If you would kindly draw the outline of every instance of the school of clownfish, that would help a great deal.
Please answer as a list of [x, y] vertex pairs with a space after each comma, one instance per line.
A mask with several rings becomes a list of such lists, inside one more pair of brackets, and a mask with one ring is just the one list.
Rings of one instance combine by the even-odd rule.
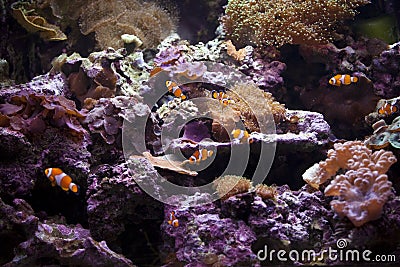
[[[71, 177], [63, 172], [60, 168], [47, 168], [44, 172], [53, 187], [57, 185], [64, 191], [70, 191], [76, 194], [79, 194], [79, 186], [73, 182]], [[339, 74], [329, 79], [329, 84], [336, 86], [347, 85], [358, 82], [358, 77], [347, 75], [349, 74]], [[192, 164], [199, 163], [206, 160], [213, 155], [213, 151], [202, 148], [198, 148], [189, 158], [189, 162]], [[254, 141], [250, 134], [247, 130], [239, 129], [234, 129], [231, 133], [233, 141], [250, 144]], [[173, 94], [174, 96], [183, 100], [188, 99], [183, 93], [181, 88], [173, 81], [166, 81], [166, 86], [169, 92]], [[379, 115], [390, 115], [399, 111], [397, 106], [397, 102], [391, 103], [385, 102], [378, 110]], [[211, 97], [218, 100], [222, 105], [226, 106], [234, 102], [223, 92], [214, 91], [211, 92]], [[167, 223], [174, 227], [179, 227], [179, 221], [176, 217], [175, 211], [171, 211]]]

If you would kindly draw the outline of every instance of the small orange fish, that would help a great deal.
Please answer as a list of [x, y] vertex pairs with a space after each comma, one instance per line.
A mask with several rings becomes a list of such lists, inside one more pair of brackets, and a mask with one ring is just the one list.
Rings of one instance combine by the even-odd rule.
[[336, 86], [347, 85], [358, 82], [358, 77], [347, 75], [349, 74], [340, 74], [336, 75], [329, 80], [329, 84]]
[[183, 94], [181, 88], [174, 82], [169, 80], [165, 83], [168, 90], [169, 92], [173, 93], [175, 97], [181, 98], [183, 100], [187, 99], [185, 98], [187, 97]]
[[52, 186], [56, 186], [57, 185], [59, 186], [65, 191], [71, 190], [74, 193], [78, 194], [79, 192], [79, 186], [72, 182], [72, 178], [63, 172], [61, 169], [57, 168], [46, 168], [45, 173], [48, 178], [51, 182]]
[[194, 164], [194, 163], [198, 163], [205, 160], [213, 155], [213, 151], [212, 151], [202, 148], [203, 149], [196, 150], [189, 159], [189, 163]]
[[234, 103], [234, 101], [229, 98], [226, 93], [222, 92], [218, 92], [214, 90], [211, 93], [212, 98], [216, 99], [225, 106], [226, 106], [230, 103]]
[[247, 130], [238, 129], [234, 129], [231, 133], [234, 139], [237, 140], [238, 140], [243, 143], [247, 142], [248, 143], [252, 143], [253, 141], [252, 137], [250, 135]]
[[378, 112], [380, 115], [384, 115], [388, 116], [392, 114], [397, 112], [398, 111], [398, 107], [396, 105], [388, 104], [390, 103], [385, 103], [385, 104], [381, 106], [378, 110]]
[[178, 227], [179, 226], [179, 222], [177, 218], [175, 216], [175, 211], [172, 211], [170, 214], [168, 222], [168, 224], [174, 226], [174, 227]]

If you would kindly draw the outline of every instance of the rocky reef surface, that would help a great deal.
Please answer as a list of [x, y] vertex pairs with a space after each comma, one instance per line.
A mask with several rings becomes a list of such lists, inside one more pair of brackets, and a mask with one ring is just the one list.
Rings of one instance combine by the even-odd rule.
[[[208, 13], [214, 21], [207, 21], [207, 26], [221, 24], [209, 42], [190, 43], [177, 34], [196, 40], [213, 34], [196, 27], [197, 37], [179, 30], [191, 28], [190, 21], [185, 14], [179, 26], [173, 10], [148, 1], [80, 1], [68, 7], [61, 0], [31, 2], [1, 1], [7, 12], [0, 15], [7, 27], [0, 31], [9, 37], [12, 30], [31, 40], [33, 46], [29, 48], [13, 39], [8, 43], [1, 41], [0, 83], [0, 265], [8, 266], [244, 266], [340, 265], [357, 262], [328, 254], [331, 249], [346, 255], [346, 251], [371, 251], [362, 264], [383, 255], [387, 257], [386, 267], [400, 264], [400, 166], [400, 114], [399, 89], [400, 43], [388, 44], [377, 38], [362, 35], [342, 21], [356, 16], [356, 8], [368, 7], [368, 1], [344, 1], [339, 8], [332, 2], [306, 7], [310, 1], [295, 1], [286, 8], [281, 0], [273, 7], [261, 1], [207, 1], [199, 6], [199, 14]], [[258, 30], [253, 37], [245, 29], [255, 28], [254, 10], [258, 10], [262, 23], [273, 28], [269, 31]], [[294, 11], [304, 14], [283, 31], [276, 28], [290, 19]], [[323, 9], [329, 12], [305, 28], [302, 19], [308, 20]], [[17, 56], [18, 50], [32, 53], [27, 61]], [[349, 77], [336, 84], [331, 79], [336, 75]], [[395, 5], [386, 4], [387, 13], [394, 14]], [[332, 24], [332, 10], [338, 10], [337, 20]], [[33, 58], [39, 59], [42, 70], [32, 63]], [[272, 16], [273, 8], [278, 8], [283, 14]], [[187, 7], [187, 3], [178, 2], [177, 8]], [[139, 11], [133, 17], [126, 15], [133, 10]], [[300, 257], [305, 250], [313, 256]], [[220, 21], [216, 19], [221, 11], [225, 13]]]

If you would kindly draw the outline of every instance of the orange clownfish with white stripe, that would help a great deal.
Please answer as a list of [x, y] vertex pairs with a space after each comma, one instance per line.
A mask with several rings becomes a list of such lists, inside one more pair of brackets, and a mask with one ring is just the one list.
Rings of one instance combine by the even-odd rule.
[[57, 185], [61, 187], [64, 191], [71, 191], [74, 193], [78, 194], [79, 192], [79, 186], [72, 182], [72, 178], [68, 175], [64, 173], [61, 169], [57, 168], [48, 168], [45, 170], [45, 174], [51, 182], [52, 186], [56, 186]]
[[182, 89], [177, 85], [178, 84], [172, 81], [168, 80], [167, 80], [165, 84], [168, 89], [168, 91], [172, 93], [175, 97], [180, 98], [183, 100], [185, 100], [187, 97], [183, 94]]
[[211, 93], [212, 98], [219, 100], [219, 102], [226, 106], [231, 103], [234, 103], [234, 101], [229, 98], [226, 93], [222, 92], [218, 92], [214, 90]]
[[205, 160], [213, 155], [213, 151], [202, 148], [203, 149], [196, 150], [189, 159], [189, 163], [193, 164], [196, 163], [200, 163], [200, 162]]
[[248, 142], [246, 143], [250, 143], [249, 144], [253, 142], [253, 140], [248, 131], [246, 130], [238, 129], [234, 129], [231, 133], [234, 139], [234, 140], [238, 140], [243, 143]]
[[351, 85], [349, 84], [354, 83], [358, 82], [358, 77], [354, 76], [351, 76], [347, 74], [338, 74], [331, 78], [330, 77], [329, 84], [336, 86], [347, 85]]
[[385, 104], [381, 106], [378, 110], [378, 112], [380, 115], [384, 115], [388, 116], [392, 114], [397, 112], [398, 111], [398, 107], [395, 104], [397, 103], [392, 104], [386, 103]]
[[178, 227], [179, 226], [179, 222], [175, 215], [175, 211], [171, 211], [170, 214], [168, 222], [168, 224], [174, 226], [174, 227]]

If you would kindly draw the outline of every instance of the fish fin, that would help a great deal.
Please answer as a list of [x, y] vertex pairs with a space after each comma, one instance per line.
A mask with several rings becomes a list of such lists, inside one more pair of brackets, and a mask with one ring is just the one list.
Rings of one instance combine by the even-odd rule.
[[358, 82], [358, 77], [354, 76], [353, 79], [353, 81], [354, 83]]
[[187, 99], [186, 95], [183, 95], [182, 93], [181, 98], [182, 100], [186, 100]]

